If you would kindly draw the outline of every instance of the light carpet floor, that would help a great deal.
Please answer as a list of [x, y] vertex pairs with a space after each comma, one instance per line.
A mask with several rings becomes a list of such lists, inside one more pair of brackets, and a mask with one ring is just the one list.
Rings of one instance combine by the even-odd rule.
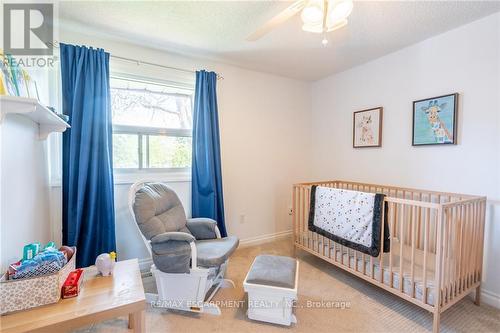
[[[288, 327], [252, 321], [246, 318], [244, 306], [222, 308], [222, 316], [216, 316], [150, 308], [146, 312], [146, 332], [245, 332], [252, 333], [289, 332], [432, 332], [432, 315], [426, 311], [362, 280], [312, 255], [298, 249], [297, 257], [300, 261], [299, 290], [299, 300], [295, 313], [299, 323]], [[226, 301], [226, 305], [237, 304], [246, 299], [242, 283], [253, 260], [259, 254], [271, 254], [293, 256], [293, 246], [291, 238], [256, 246], [241, 248], [231, 257], [227, 276], [236, 283], [236, 289], [221, 289], [215, 297], [213, 301]], [[441, 315], [441, 332], [500, 332], [500, 310], [486, 305], [476, 306], [470, 298], [466, 298]], [[123, 317], [97, 324], [78, 330], [78, 332], [127, 332], [127, 318]], [[143, 280], [146, 291], [152, 292], [155, 284], [150, 276]]]

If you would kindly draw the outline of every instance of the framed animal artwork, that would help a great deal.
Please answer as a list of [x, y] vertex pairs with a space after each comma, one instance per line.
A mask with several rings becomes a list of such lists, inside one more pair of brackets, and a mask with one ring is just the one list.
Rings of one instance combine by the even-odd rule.
[[378, 107], [376, 108], [368, 109], [354, 112], [353, 119], [353, 148], [377, 147], [381, 147], [382, 143], [382, 125], [383, 107]]
[[412, 146], [430, 145], [453, 144], [457, 144], [457, 121], [458, 99], [458, 93], [446, 95], [415, 101], [413, 103], [413, 119]]

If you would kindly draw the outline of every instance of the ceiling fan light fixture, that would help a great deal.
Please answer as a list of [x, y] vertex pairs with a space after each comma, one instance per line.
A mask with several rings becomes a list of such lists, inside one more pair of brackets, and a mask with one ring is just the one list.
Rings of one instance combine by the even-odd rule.
[[351, 13], [353, 9], [353, 1], [351, 0], [341, 0], [339, 1], [334, 1], [332, 8], [329, 12], [328, 17], [328, 21], [334, 24], [341, 21], [346, 19]]
[[339, 29], [347, 25], [348, 23], [347, 19], [343, 19], [343, 20], [336, 23], [332, 25], [328, 25], [326, 30], [327, 32], [331, 32]]
[[305, 26], [307, 24], [312, 24], [321, 23], [323, 19], [323, 11], [324, 5], [323, 1], [319, 0], [311, 0], [307, 5], [302, 11], [301, 14], [301, 18]]
[[322, 23], [314, 24], [309, 24], [305, 23], [304, 25], [303, 23], [302, 29], [303, 31], [315, 33], [322, 33], [323, 31], [323, 27]]

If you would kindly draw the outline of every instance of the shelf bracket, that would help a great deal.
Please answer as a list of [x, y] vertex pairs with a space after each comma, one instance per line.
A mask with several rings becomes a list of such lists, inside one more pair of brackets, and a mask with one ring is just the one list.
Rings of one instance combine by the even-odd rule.
[[39, 124], [39, 140], [45, 140], [47, 139], [49, 134], [53, 132], [57, 132], [61, 133], [65, 131], [67, 128], [64, 126], [55, 126], [51, 125]]

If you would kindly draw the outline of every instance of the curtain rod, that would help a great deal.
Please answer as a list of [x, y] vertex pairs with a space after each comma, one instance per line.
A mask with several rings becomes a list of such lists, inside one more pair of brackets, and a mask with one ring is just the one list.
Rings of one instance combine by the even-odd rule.
[[[170, 66], [163, 65], [145, 61], [125, 57], [117, 56], [110, 54], [111, 59], [112, 58], [136, 63], [137, 65], [141, 65], [141, 64], [153, 66], [180, 71], [188, 73], [193, 73], [193, 74], [197, 71], [187, 69]], [[56, 48], [59, 48], [59, 44], [58, 40], [53, 42], [49, 42], [45, 43]], [[217, 80], [223, 80], [224, 78], [223, 76], [217, 73]]]

